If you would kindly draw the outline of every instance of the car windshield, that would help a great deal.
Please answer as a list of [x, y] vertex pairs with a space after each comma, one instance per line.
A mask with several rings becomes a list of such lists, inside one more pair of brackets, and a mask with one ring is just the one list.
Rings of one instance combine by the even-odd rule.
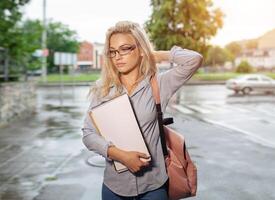
[[246, 78], [246, 76], [239, 76], [233, 79], [237, 80], [240, 80]]
[[262, 76], [261, 75], [261, 79], [265, 81], [272, 81], [272, 79], [268, 77]]

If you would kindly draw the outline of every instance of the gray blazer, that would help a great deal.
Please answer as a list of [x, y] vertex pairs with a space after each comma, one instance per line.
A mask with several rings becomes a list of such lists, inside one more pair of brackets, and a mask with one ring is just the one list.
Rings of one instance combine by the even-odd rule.
[[[136, 174], [134, 174], [129, 171], [121, 173], [117, 173], [112, 165], [112, 161], [107, 156], [107, 150], [111, 143], [100, 136], [96, 131], [87, 114], [84, 121], [84, 125], [82, 129], [83, 133], [82, 141], [88, 149], [97, 153], [106, 158], [106, 167], [104, 173], [104, 184], [111, 190], [119, 195], [126, 196], [134, 196], [159, 188], [167, 181], [168, 177], [166, 173], [165, 165], [160, 142], [159, 135], [158, 120], [157, 122], [155, 104], [150, 84], [149, 77], [147, 77], [140, 82], [131, 95], [130, 99], [136, 114], [141, 130], [150, 152], [152, 159], [151, 165], [140, 172]], [[169, 60], [177, 65], [176, 66], [165, 72], [158, 74], [157, 77], [160, 90], [162, 110], [164, 112], [169, 100], [172, 96], [186, 81], [190, 79], [195, 72], [201, 65], [202, 61], [202, 57], [199, 53], [176, 46], [173, 46], [170, 52]], [[92, 98], [88, 111], [94, 107], [101, 104], [110, 99], [110, 97], [116, 92], [114, 87], [110, 89], [110, 94], [102, 99]], [[123, 91], [127, 93], [126, 89]]]

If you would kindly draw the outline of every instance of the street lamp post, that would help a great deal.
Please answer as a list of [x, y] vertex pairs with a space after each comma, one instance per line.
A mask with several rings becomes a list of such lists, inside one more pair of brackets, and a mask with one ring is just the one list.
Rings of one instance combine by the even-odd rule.
[[43, 51], [42, 60], [42, 74], [43, 82], [46, 82], [47, 72], [47, 58], [45, 54], [44, 53], [45, 49], [46, 51], [47, 45], [47, 30], [46, 13], [46, 0], [43, 0], [43, 24], [42, 41], [42, 53]]

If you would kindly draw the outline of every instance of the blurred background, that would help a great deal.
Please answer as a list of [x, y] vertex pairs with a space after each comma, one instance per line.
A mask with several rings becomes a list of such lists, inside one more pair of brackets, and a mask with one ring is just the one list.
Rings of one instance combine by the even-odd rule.
[[[198, 193], [193, 199], [275, 199], [273, 187], [275, 183], [275, 163], [274, 158], [275, 134], [275, 2], [270, 0], [150, 0], [128, 1], [124, 0], [110, 1], [105, 0], [97, 1], [80, 0], [76, 1], [55, 0], [0, 0], [0, 200], [16, 200], [27, 199], [46, 200], [57, 199], [76, 200], [100, 199], [102, 179], [105, 159], [84, 148], [81, 139], [81, 126], [89, 103], [87, 96], [89, 89], [99, 77], [103, 63], [103, 49], [106, 30], [120, 20], [129, 20], [139, 23], [147, 32], [155, 50], [168, 50], [174, 45], [200, 52], [204, 57], [203, 65], [181, 90], [172, 98], [165, 114], [174, 117], [175, 122], [172, 126], [184, 133], [192, 156], [198, 167], [199, 178]], [[160, 72], [168, 70], [173, 66], [165, 62], [158, 65]]]

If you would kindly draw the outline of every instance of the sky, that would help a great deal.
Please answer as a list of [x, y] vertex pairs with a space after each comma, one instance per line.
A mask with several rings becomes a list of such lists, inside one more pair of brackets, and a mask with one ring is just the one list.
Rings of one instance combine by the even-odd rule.
[[[150, 0], [73, 0], [47, 0], [46, 13], [47, 11], [47, 19], [52, 19], [55, 21], [59, 21], [67, 25], [78, 33], [79, 37], [79, 40], [86, 40], [92, 42], [104, 43], [106, 30], [120, 20], [127, 20], [134, 21], [142, 25], [148, 20], [151, 14], [152, 10], [150, 6]], [[225, 15], [224, 20], [224, 25], [211, 40], [211, 44], [223, 46], [233, 41], [239, 40], [256, 38], [273, 29], [275, 29], [275, 0], [213, 0], [214, 6], [220, 8]], [[32, 1], [23, 8], [24, 14], [24, 19], [42, 19], [42, 8], [43, 0], [30, 0]]]

